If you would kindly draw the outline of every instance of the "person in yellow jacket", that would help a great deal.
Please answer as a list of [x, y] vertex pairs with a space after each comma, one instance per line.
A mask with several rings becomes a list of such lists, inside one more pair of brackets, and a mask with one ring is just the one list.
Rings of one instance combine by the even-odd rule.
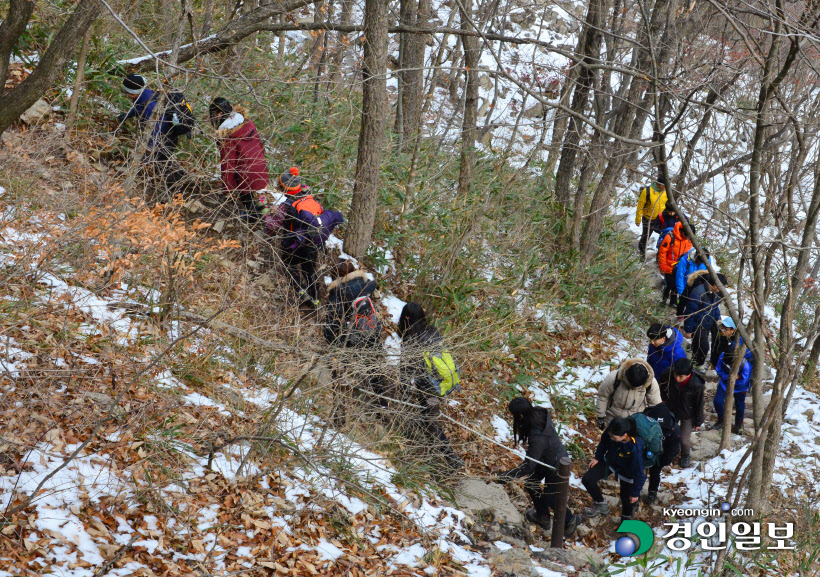
[[661, 225], [658, 217], [664, 209], [667, 199], [666, 187], [662, 176], [657, 182], [645, 187], [641, 188], [638, 199], [635, 221], [635, 225], [642, 225], [642, 234], [639, 243], [638, 250], [642, 258], [645, 254], [646, 244], [651, 231], [661, 233]]

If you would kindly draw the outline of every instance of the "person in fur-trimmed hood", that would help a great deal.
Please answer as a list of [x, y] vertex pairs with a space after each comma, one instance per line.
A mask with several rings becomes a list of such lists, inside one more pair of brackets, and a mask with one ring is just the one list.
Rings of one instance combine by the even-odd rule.
[[599, 387], [596, 414], [598, 427], [602, 430], [616, 417], [627, 417], [643, 411], [662, 402], [660, 391], [651, 366], [644, 359], [632, 358], [624, 361], [617, 370], [610, 372], [604, 379]]
[[221, 167], [221, 178], [226, 192], [238, 194], [244, 208], [252, 215], [258, 216], [257, 193], [269, 186], [269, 177], [264, 148], [258, 131], [253, 121], [247, 118], [247, 112], [240, 106], [233, 107], [226, 98], [216, 97], [209, 107], [210, 122], [215, 129], [220, 151]]
[[327, 309], [324, 324], [324, 336], [328, 343], [333, 343], [341, 334], [343, 325], [353, 312], [353, 303], [362, 296], [371, 297], [377, 289], [377, 282], [368, 279], [367, 272], [363, 270], [357, 270], [354, 264], [348, 260], [338, 264], [336, 271], [338, 277], [328, 286]]
[[[718, 331], [717, 323], [721, 320], [720, 307], [722, 299], [717, 285], [706, 270], [699, 270], [691, 274], [687, 280], [688, 294], [685, 311], [686, 314], [683, 327], [685, 337], [692, 339], [693, 364], [700, 370], [706, 370], [705, 362], [710, 351], [710, 337], [714, 339]], [[716, 274], [722, 285], [727, 285], [727, 278], [721, 273]]]

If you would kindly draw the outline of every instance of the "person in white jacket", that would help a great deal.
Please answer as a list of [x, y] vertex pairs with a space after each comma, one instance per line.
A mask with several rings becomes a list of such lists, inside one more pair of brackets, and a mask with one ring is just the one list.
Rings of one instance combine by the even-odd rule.
[[596, 414], [598, 427], [602, 430], [616, 417], [628, 417], [662, 402], [660, 390], [652, 368], [647, 362], [642, 359], [635, 358], [624, 361], [617, 370], [610, 372], [604, 379], [599, 387]]

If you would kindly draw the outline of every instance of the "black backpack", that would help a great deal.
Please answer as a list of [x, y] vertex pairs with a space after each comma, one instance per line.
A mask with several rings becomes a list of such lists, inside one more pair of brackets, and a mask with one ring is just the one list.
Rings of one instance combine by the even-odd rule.
[[646, 415], [656, 420], [659, 424], [663, 433], [664, 446], [671, 440], [673, 442], [680, 439], [680, 429], [677, 423], [677, 420], [674, 414], [666, 404], [660, 404], [647, 408], [642, 412]]
[[171, 123], [171, 127], [169, 131], [169, 135], [176, 137], [187, 135], [191, 133], [196, 123], [192, 108], [185, 98], [182, 92], [178, 91], [170, 91], [167, 95], [168, 103], [165, 114], [166, 121]]
[[347, 346], [357, 348], [374, 348], [379, 345], [383, 326], [372, 302], [369, 297], [363, 296], [355, 300], [353, 305], [354, 315], [349, 324], [349, 332], [347, 340]]

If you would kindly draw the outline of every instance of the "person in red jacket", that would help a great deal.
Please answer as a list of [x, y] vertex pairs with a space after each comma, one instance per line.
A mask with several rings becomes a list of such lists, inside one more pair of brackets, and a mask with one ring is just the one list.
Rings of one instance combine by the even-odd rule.
[[258, 206], [258, 192], [267, 188], [269, 184], [269, 177], [264, 148], [258, 131], [253, 121], [245, 118], [245, 110], [238, 106], [234, 108], [228, 100], [217, 96], [209, 106], [209, 115], [211, 124], [216, 130], [216, 135], [219, 143], [221, 164], [221, 178], [226, 191], [237, 195], [248, 217], [256, 221], [261, 217]]
[[659, 270], [664, 276], [664, 286], [661, 300], [665, 301], [668, 295], [670, 306], [676, 306], [678, 297], [675, 284], [674, 269], [675, 266], [682, 256], [686, 254], [692, 247], [692, 243], [685, 231], [681, 222], [677, 222], [671, 232], [666, 234], [659, 245], [657, 256]]

